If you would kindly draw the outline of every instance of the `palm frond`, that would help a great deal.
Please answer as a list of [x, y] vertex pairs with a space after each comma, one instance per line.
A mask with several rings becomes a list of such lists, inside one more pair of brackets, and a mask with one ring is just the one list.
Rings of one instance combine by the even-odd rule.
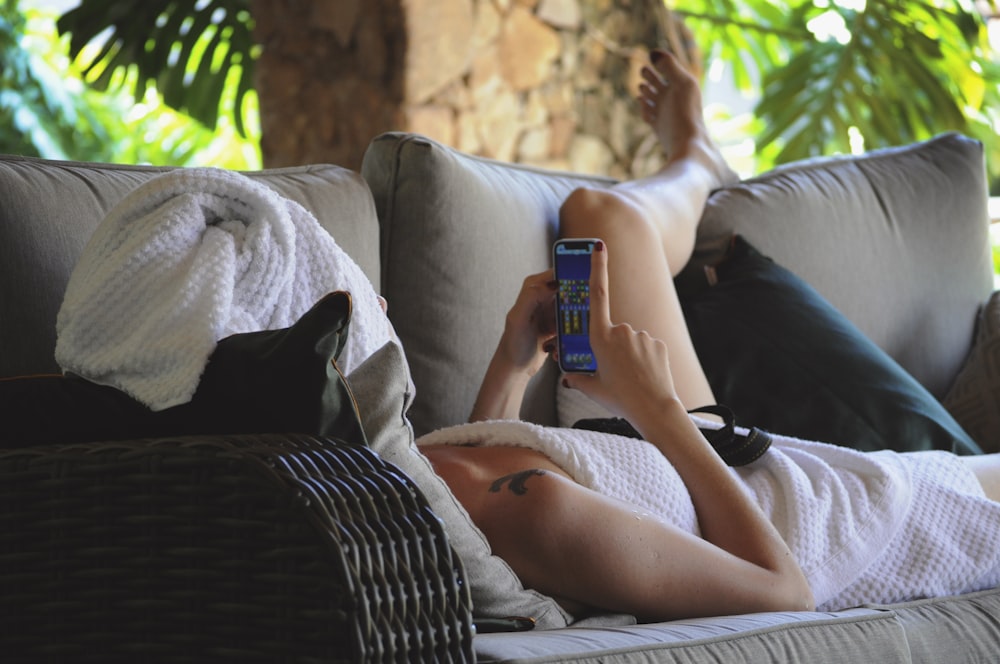
[[245, 102], [247, 93], [253, 89], [254, 48], [249, 0], [82, 0], [79, 5], [62, 16], [58, 22], [59, 32], [70, 35], [70, 56], [82, 64], [88, 81], [100, 90], [130, 84], [137, 100], [144, 98], [147, 87], [154, 84], [169, 107], [187, 113], [209, 128], [216, 127], [230, 76], [237, 72], [236, 99], [231, 103], [235, 124], [241, 135], [245, 135]]

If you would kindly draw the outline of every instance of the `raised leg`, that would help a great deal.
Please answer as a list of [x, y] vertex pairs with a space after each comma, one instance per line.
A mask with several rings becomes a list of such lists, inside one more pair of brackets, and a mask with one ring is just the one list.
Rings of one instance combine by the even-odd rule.
[[962, 458], [968, 465], [976, 476], [983, 488], [988, 498], [996, 502], [1000, 502], [1000, 454], [988, 454], [979, 456], [967, 456]]
[[665, 168], [651, 176], [622, 183], [610, 189], [578, 189], [567, 198], [560, 212], [560, 234], [564, 237], [599, 237], [608, 245], [612, 320], [617, 323], [627, 323], [664, 341], [669, 348], [671, 368], [682, 403], [689, 409], [716, 402], [696, 355], [686, 327], [672, 279], [691, 258], [698, 223], [710, 192], [737, 179], [708, 135], [703, 119], [701, 94], [696, 81], [669, 53], [653, 52], [653, 67], [643, 68], [644, 80], [639, 95], [640, 112], [656, 133], [668, 157]]

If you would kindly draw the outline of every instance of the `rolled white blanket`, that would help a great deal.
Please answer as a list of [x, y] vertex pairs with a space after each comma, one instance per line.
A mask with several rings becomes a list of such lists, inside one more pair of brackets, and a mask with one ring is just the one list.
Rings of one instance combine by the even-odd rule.
[[346, 373], [390, 339], [391, 331], [369, 279], [307, 210], [263, 184], [235, 172], [218, 169], [177, 169], [152, 179], [136, 189], [111, 210], [90, 239], [71, 276], [57, 320], [56, 360], [64, 370], [124, 391], [154, 410], [160, 410], [190, 401], [217, 341], [231, 334], [288, 327], [325, 294], [336, 289], [351, 292], [354, 305], [349, 339], [340, 363]]

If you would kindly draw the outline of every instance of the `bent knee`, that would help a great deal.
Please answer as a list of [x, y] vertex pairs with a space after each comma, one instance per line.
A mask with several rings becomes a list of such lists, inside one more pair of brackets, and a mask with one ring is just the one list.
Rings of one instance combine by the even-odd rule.
[[639, 210], [627, 197], [613, 189], [586, 187], [581, 187], [572, 191], [563, 202], [559, 215], [560, 227], [559, 232], [562, 237], [596, 237], [607, 238], [611, 233], [623, 231], [634, 232], [647, 226]]

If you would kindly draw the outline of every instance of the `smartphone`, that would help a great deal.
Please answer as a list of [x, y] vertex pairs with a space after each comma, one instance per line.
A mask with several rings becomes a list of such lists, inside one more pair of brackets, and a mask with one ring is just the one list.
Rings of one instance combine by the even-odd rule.
[[589, 335], [591, 255], [597, 239], [563, 239], [556, 242], [553, 248], [553, 261], [558, 288], [556, 300], [556, 321], [559, 365], [563, 372], [573, 372], [594, 373], [597, 368], [596, 359], [591, 348]]

